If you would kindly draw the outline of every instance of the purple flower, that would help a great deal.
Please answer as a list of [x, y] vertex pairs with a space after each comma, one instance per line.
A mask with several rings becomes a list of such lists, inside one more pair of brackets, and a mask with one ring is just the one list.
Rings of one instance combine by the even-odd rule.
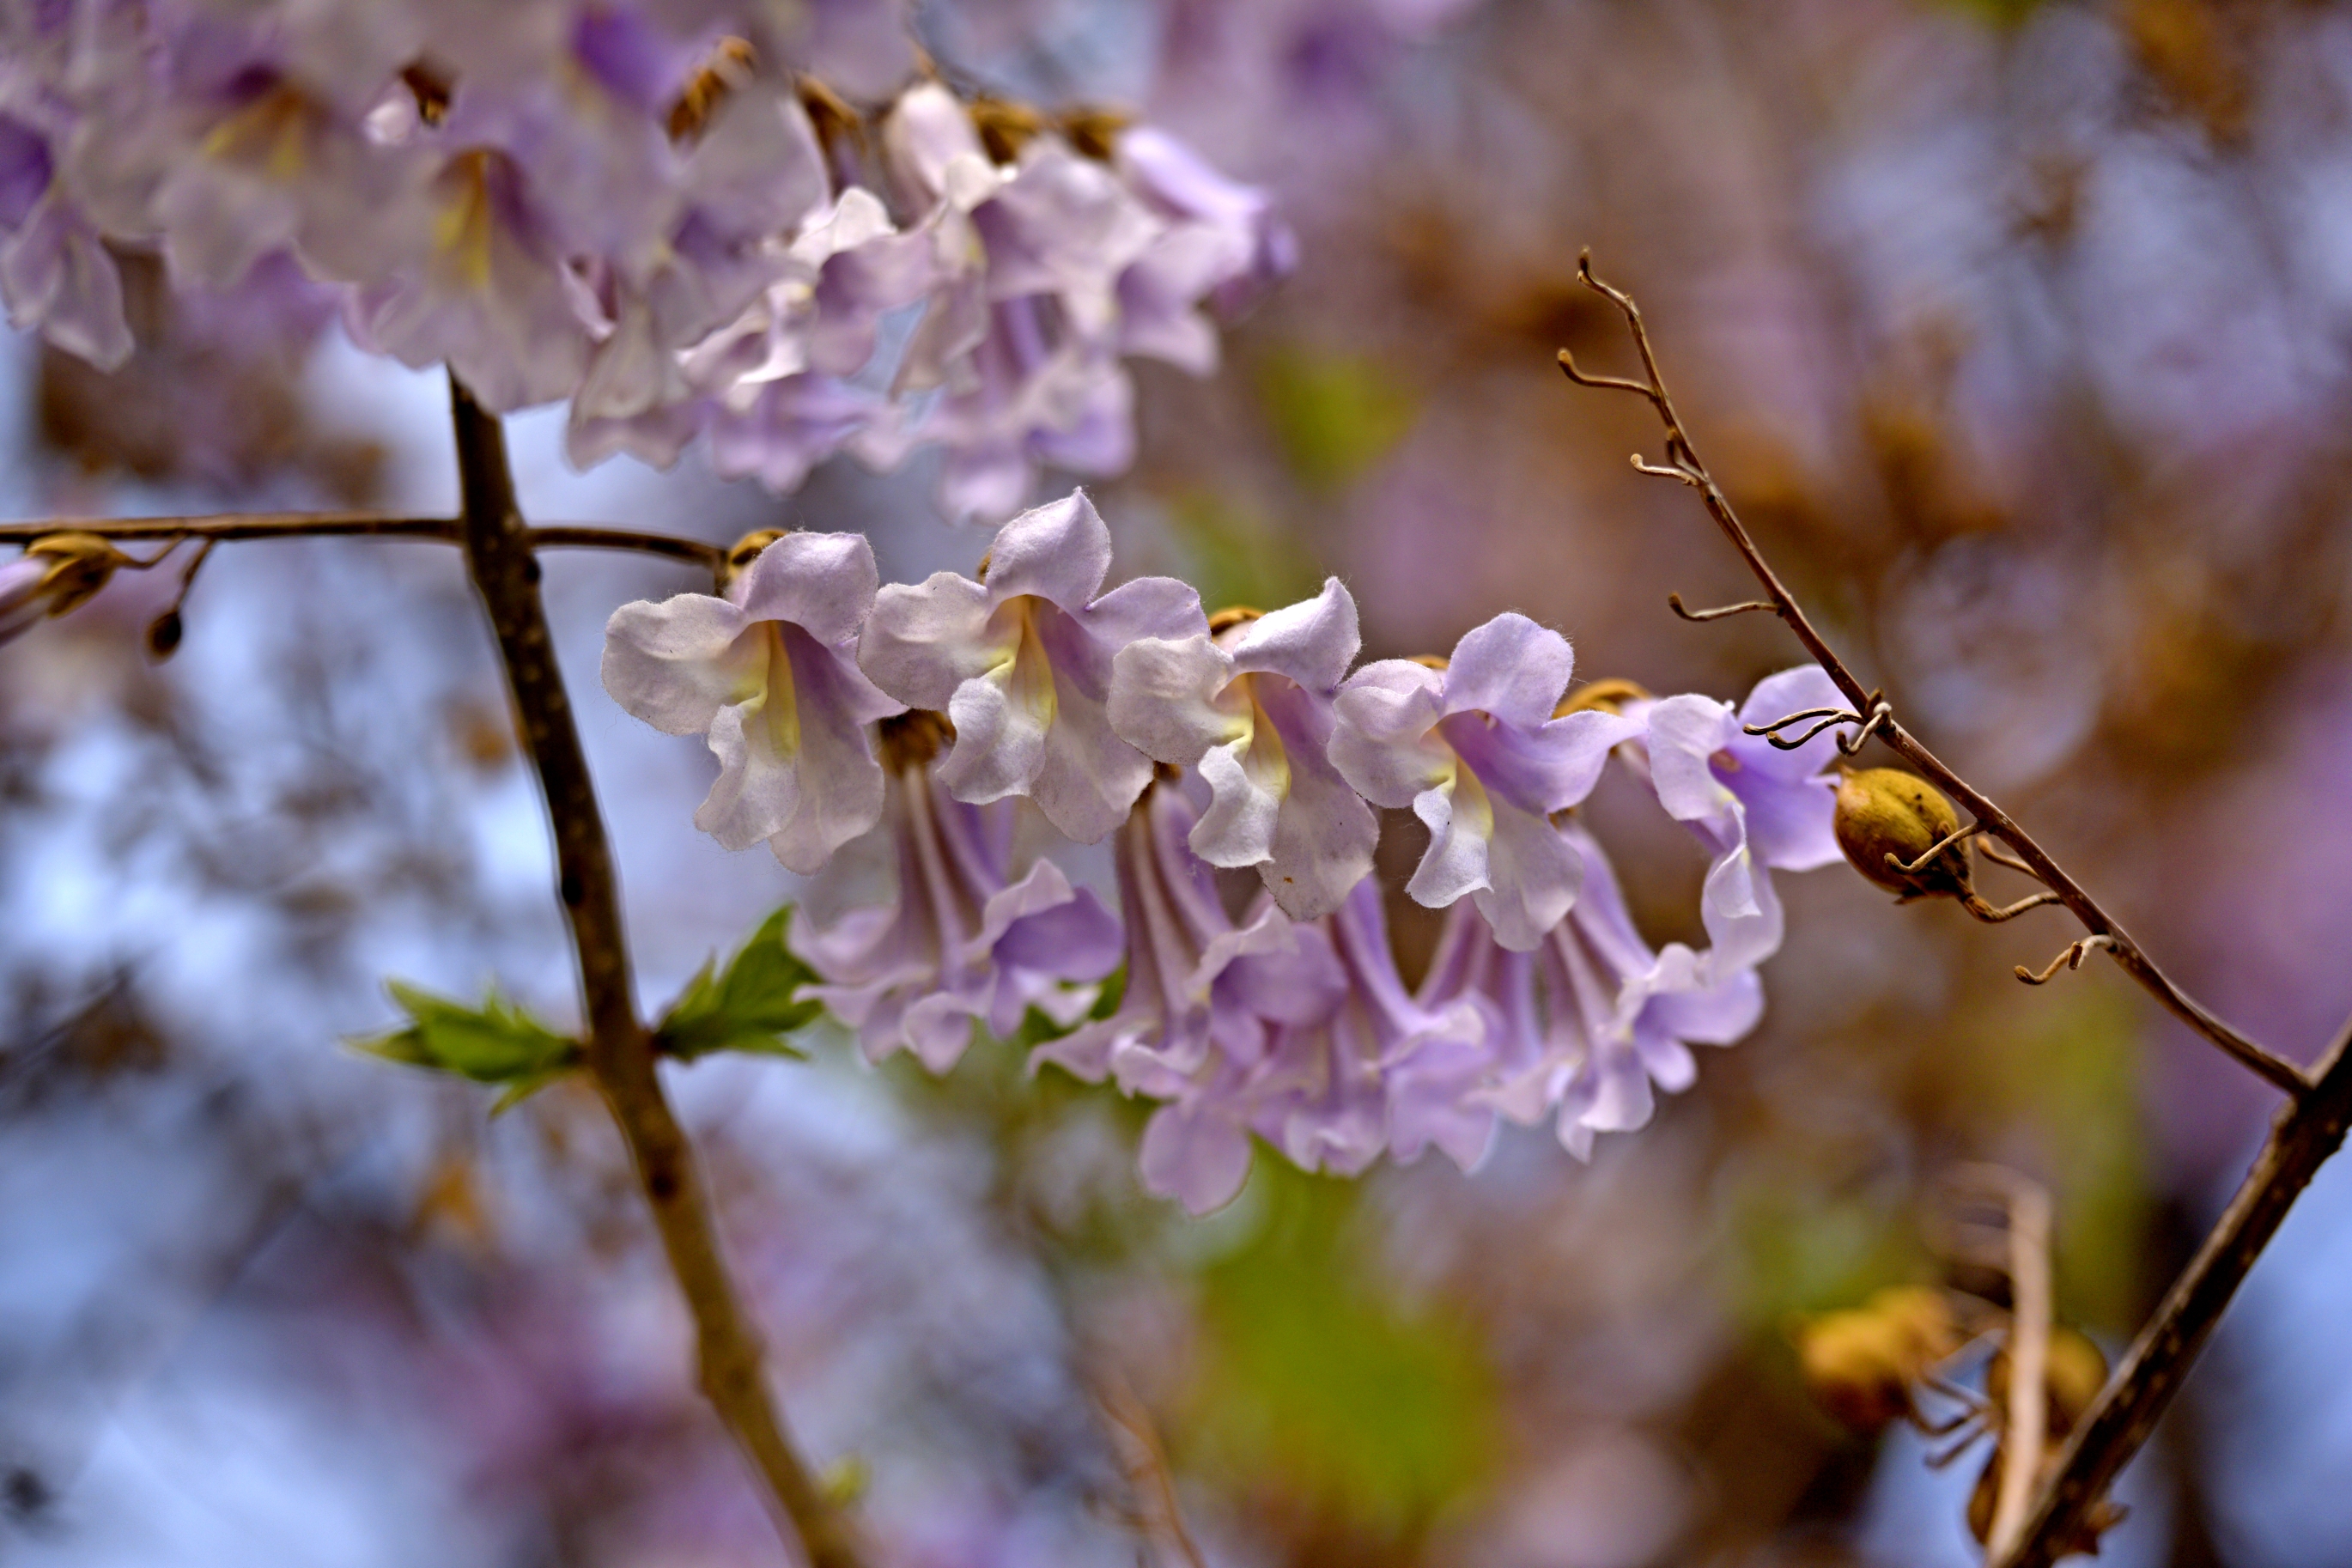
[[29, 556], [22, 556], [0, 568], [0, 644], [20, 636], [45, 615], [43, 586], [55, 563]]
[[1524, 616], [1507, 612], [1464, 636], [1444, 672], [1407, 659], [1380, 661], [1359, 671], [1338, 693], [1330, 759], [1349, 784], [1377, 805], [1412, 808], [1432, 832], [1432, 842], [1407, 889], [1419, 902], [1435, 909], [1471, 893], [1507, 948], [1531, 951], [1575, 902], [1582, 865], [1549, 826], [1549, 815], [1580, 802], [1593, 787], [1611, 748], [1640, 728], [1631, 720], [1594, 710], [1552, 718], [1573, 668], [1567, 640]]
[[898, 896], [886, 907], [856, 909], [821, 931], [796, 910], [789, 942], [824, 981], [803, 990], [858, 1032], [862, 1049], [872, 1061], [907, 1048], [934, 1073], [949, 1070], [968, 1047], [975, 1018], [1003, 1037], [1014, 1032], [1032, 1005], [1064, 1027], [1076, 1022], [1093, 1003], [1097, 983], [1118, 966], [1122, 945], [1118, 924], [1090, 890], [1074, 889], [1054, 862], [1040, 858], [1012, 881], [1015, 802], [977, 806], [959, 803], [940, 785], [929, 763], [945, 729], [935, 714], [914, 713], [883, 724], [887, 780], [882, 832], [894, 862]]
[[1132, 809], [1115, 843], [1122, 910], [1129, 944], [1125, 988], [1116, 1013], [1036, 1049], [1032, 1064], [1055, 1063], [1087, 1081], [1115, 1080], [1125, 1092], [1169, 1101], [1147, 1126], [1141, 1163], [1147, 1186], [1202, 1213], [1229, 1200], [1246, 1173], [1249, 1156], [1244, 1119], [1234, 1114], [1227, 1099], [1237, 1081], [1265, 1058], [1269, 1025], [1310, 1019], [1330, 1010], [1347, 983], [1326, 942], [1312, 927], [1297, 927], [1269, 904], [1237, 929], [1218, 900], [1209, 869], [1185, 845], [1197, 816], [1178, 789], [1156, 784]]
[[871, 829], [882, 812], [885, 784], [864, 726], [904, 709], [868, 682], [853, 659], [859, 626], [875, 602], [877, 572], [870, 546], [862, 535], [791, 533], [771, 544], [730, 584], [725, 599], [694, 594], [623, 605], [610, 619], [603, 670], [605, 687], [623, 708], [669, 734], [704, 733], [722, 769], [694, 822], [730, 850], [765, 840], [780, 862], [793, 871], [813, 875], [844, 844]]
[[1216, 332], [1199, 307], [1204, 300], [1224, 314], [1237, 313], [1297, 266], [1296, 237], [1276, 218], [1266, 193], [1227, 179], [1182, 142], [1152, 126], [1138, 126], [1119, 135], [1116, 161], [1125, 184], [1169, 226], [1119, 277], [1120, 346], [1124, 353], [1160, 358], [1202, 376], [1213, 372], [1219, 361]]
[[1596, 1131], [1638, 1130], [1654, 1113], [1653, 1086], [1678, 1093], [1696, 1077], [1689, 1044], [1729, 1045], [1751, 1030], [1762, 1009], [1761, 986], [1752, 968], [1724, 963], [1721, 952], [1696, 952], [1678, 942], [1654, 952], [1633, 924], [1613, 871], [1598, 844], [1578, 825], [1559, 829], [1563, 842], [1583, 863], [1582, 894], [1572, 910], [1532, 953], [1501, 946], [1486, 920], [1465, 905], [1452, 910], [1420, 995], [1432, 1005], [1474, 997], [1489, 1005], [1498, 1030], [1486, 1079], [1471, 1097], [1523, 1125], [1554, 1114], [1560, 1142], [1580, 1159], [1589, 1159]]
[[1681, 695], [1627, 709], [1645, 724], [1643, 739], [1650, 781], [1667, 813], [1688, 825], [1714, 855], [1701, 905], [1710, 939], [1729, 963], [1753, 965], [1778, 950], [1782, 914], [1767, 869], [1806, 870], [1833, 862], [1841, 857], [1831, 827], [1836, 779], [1823, 769], [1836, 757], [1833, 733], [1825, 732], [1802, 746], [1785, 752], [1743, 731], [1743, 724], [1762, 725], [1807, 708], [1847, 706], [1842, 694], [1817, 666], [1803, 666], [1759, 681], [1736, 716], [1727, 705], [1701, 695]]
[[1370, 871], [1378, 820], [1328, 761], [1334, 694], [1360, 646], [1355, 604], [1335, 577], [1316, 598], [1236, 626], [1213, 638], [1205, 633], [1180, 640], [1143, 638], [1118, 651], [1108, 709], [1117, 733], [1159, 762], [1197, 768], [1213, 797], [1189, 840], [1193, 852], [1213, 867], [1258, 867], [1268, 892], [1293, 920], [1326, 916]]
[[1109, 532], [1083, 490], [1012, 519], [995, 536], [980, 582], [940, 572], [919, 584], [882, 588], [859, 646], [859, 662], [877, 686], [911, 706], [949, 712], [957, 740], [939, 775], [957, 799], [977, 804], [1029, 794], [1057, 829], [1078, 842], [1095, 843], [1118, 826], [1151, 776], [1151, 762], [1112, 731], [1107, 708], [1116, 651], [1140, 637], [1180, 638], [1206, 633], [1196, 591], [1165, 576], [1137, 579], [1096, 597], [1111, 562]]
[[1496, 1025], [1491, 1006], [1475, 997], [1452, 996], [1426, 1005], [1413, 998], [1398, 974], [1389, 941], [1379, 884], [1365, 878], [1322, 924], [1347, 982], [1335, 1006], [1307, 1024], [1276, 1026], [1266, 1058], [1245, 1087], [1250, 1123], [1303, 1169], [1357, 1174], [1385, 1149], [1401, 1163], [1411, 1163], [1433, 1144], [1466, 1171], [1479, 1164], [1490, 1146], [1496, 1114], [1475, 1094], [1491, 1071]]

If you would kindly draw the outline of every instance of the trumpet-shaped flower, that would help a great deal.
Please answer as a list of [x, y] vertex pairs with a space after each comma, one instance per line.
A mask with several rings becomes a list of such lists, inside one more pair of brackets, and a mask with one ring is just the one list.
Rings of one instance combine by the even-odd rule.
[[1714, 947], [1727, 964], [1753, 965], [1779, 948], [1782, 914], [1768, 869], [1806, 870], [1840, 858], [1832, 826], [1836, 778], [1823, 769], [1836, 755], [1832, 731], [1789, 751], [1772, 746], [1766, 737], [1746, 735], [1743, 725], [1763, 725], [1806, 708], [1845, 708], [1845, 700], [1819, 666], [1804, 666], [1770, 676], [1759, 683], [1737, 714], [1728, 705], [1695, 693], [1629, 707], [1628, 715], [1640, 720], [1650, 782], [1669, 815], [1687, 824], [1715, 857], [1704, 889], [1702, 912]]
[[884, 806], [884, 780], [864, 727], [903, 708], [866, 679], [852, 657], [860, 624], [874, 604], [877, 575], [871, 547], [861, 534], [791, 533], [771, 544], [732, 581], [724, 598], [692, 594], [623, 605], [609, 621], [602, 675], [607, 689], [626, 710], [669, 734], [704, 733], [722, 769], [694, 822], [732, 850], [765, 840], [784, 867], [805, 875], [819, 871], [838, 847], [873, 828]]
[[940, 778], [957, 799], [978, 805], [1015, 795], [1031, 795], [1057, 829], [1078, 842], [1095, 843], [1117, 828], [1151, 776], [1150, 760], [1113, 732], [1107, 707], [1117, 650], [1139, 637], [1181, 638], [1206, 633], [1197, 591], [1169, 577], [1141, 577], [1096, 597], [1111, 562], [1109, 532], [1083, 490], [1066, 499], [1015, 516], [996, 535], [980, 582], [943, 572], [917, 585], [893, 584], [880, 590], [859, 646], [859, 661], [877, 687], [911, 706], [948, 712], [956, 731], [955, 747], [940, 765]]
[[1141, 1162], [1147, 1186], [1202, 1213], [1225, 1202], [1237, 1191], [1248, 1165], [1246, 1122], [1229, 1098], [1267, 1057], [1269, 1027], [1308, 1022], [1336, 1006], [1347, 981], [1319, 930], [1293, 924], [1269, 904], [1239, 928], [1225, 915], [1207, 868], [1185, 845], [1197, 815], [1179, 789], [1155, 784], [1132, 810], [1115, 842], [1122, 909], [1129, 946], [1125, 988], [1115, 1014], [1038, 1048], [1032, 1061], [1055, 1064], [1091, 1082], [1110, 1078], [1125, 1091], [1167, 1101], [1147, 1127]]
[[1563, 843], [1583, 865], [1582, 892], [1575, 907], [1532, 953], [1501, 946], [1487, 922], [1466, 905], [1452, 910], [1420, 995], [1430, 1005], [1472, 997], [1489, 1004], [1498, 1029], [1488, 1078], [1473, 1097], [1522, 1125], [1555, 1115], [1559, 1142], [1580, 1159], [1590, 1159], [1595, 1132], [1639, 1129], [1654, 1113], [1653, 1086], [1678, 1093], [1696, 1078], [1689, 1044], [1729, 1045], [1752, 1029], [1763, 1007], [1761, 985], [1752, 969], [1722, 964], [1718, 952], [1696, 952], [1679, 942], [1654, 952], [1633, 926], [1613, 871], [1598, 843], [1573, 823], [1559, 830]]
[[1465, 635], [1443, 671], [1402, 658], [1368, 665], [1340, 688], [1329, 757], [1349, 784], [1377, 805], [1412, 808], [1431, 831], [1433, 840], [1407, 889], [1419, 902], [1438, 909], [1471, 894], [1506, 948], [1529, 952], [1571, 907], [1577, 896], [1582, 864], [1551, 828], [1549, 815], [1580, 802], [1594, 786], [1612, 747], [1640, 730], [1632, 719], [1594, 710], [1552, 718], [1573, 669], [1567, 639], [1522, 616], [1507, 612]]
[[855, 909], [822, 930], [796, 911], [790, 943], [823, 980], [803, 989], [859, 1034], [861, 1047], [871, 1061], [907, 1048], [934, 1073], [949, 1070], [969, 1046], [975, 1019], [1001, 1037], [1012, 1035], [1033, 1005], [1064, 1027], [1076, 1022], [1096, 998], [1095, 985], [1118, 965], [1122, 944], [1118, 924], [1089, 889], [1074, 889], [1055, 863], [1040, 858], [1013, 879], [1014, 801], [978, 806], [958, 803], [941, 787], [930, 764], [943, 729], [936, 714], [916, 713], [883, 723], [888, 791], [881, 834], [894, 860], [897, 897], [886, 906]]
[[1122, 647], [1115, 657], [1109, 713], [1116, 732], [1160, 762], [1196, 768], [1212, 791], [1212, 804], [1192, 832], [1190, 847], [1204, 862], [1224, 868], [1256, 866], [1270, 894], [1290, 918], [1308, 921], [1330, 913], [1370, 868], [1378, 820], [1328, 759], [1333, 727], [1331, 700], [1360, 645], [1355, 604], [1335, 577], [1316, 598], [1210, 635], [1178, 639], [1143, 638]]
[[1356, 1174], [1385, 1150], [1401, 1163], [1412, 1163], [1433, 1144], [1467, 1171], [1481, 1163], [1491, 1143], [1496, 1113], [1474, 1093], [1491, 1073], [1496, 1026], [1491, 1005], [1475, 996], [1451, 996], [1425, 1004], [1413, 996], [1399, 976], [1389, 941], [1379, 884], [1370, 878], [1360, 881], [1322, 925], [1348, 982], [1335, 1006], [1307, 1025], [1276, 1028], [1266, 1062], [1249, 1086], [1252, 1125], [1303, 1169]]

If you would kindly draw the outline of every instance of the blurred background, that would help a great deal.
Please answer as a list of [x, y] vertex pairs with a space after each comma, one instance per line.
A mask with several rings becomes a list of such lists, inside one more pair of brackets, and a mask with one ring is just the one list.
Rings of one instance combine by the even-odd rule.
[[[1364, 609], [1368, 657], [1433, 651], [1506, 606], [1566, 630], [1580, 675], [1734, 698], [1797, 652], [1767, 616], [1689, 626], [1664, 605], [1747, 598], [1750, 585], [1690, 495], [1627, 468], [1657, 434], [1639, 403], [1565, 384], [1553, 351], [1628, 369], [1618, 325], [1573, 279], [1579, 247], [1640, 298], [1698, 445], [1799, 595], [1928, 743], [2016, 812], [2200, 998], [2285, 1054], [2309, 1060], [2352, 1005], [2352, 679], [2343, 609], [2352, 563], [2352, 16], [2301, 0], [974, 0], [917, 8], [928, 47], [1007, 94], [1132, 104], [1281, 198], [1304, 260], [1204, 382], [1140, 365], [1141, 462], [1097, 495], [1129, 572], [1178, 571], [1218, 603], [1283, 604], [1339, 572]], [[1139, 1189], [1133, 1107], [983, 1047], [942, 1081], [825, 1043], [811, 1064], [718, 1058], [676, 1072], [799, 1436], [908, 1568], [1181, 1563], [1168, 1494], [1209, 1562], [1240, 1565], [1958, 1564], [1973, 1465], [1931, 1471], [1916, 1437], [1854, 1437], [1810, 1404], [1787, 1335], [1794, 1317], [1937, 1273], [1923, 1230], [1939, 1172], [1998, 1160], [2053, 1189], [2061, 1315], [2119, 1350], [2223, 1203], [2268, 1121], [2271, 1095], [2098, 963], [2036, 992], [2009, 978], [2074, 934], [2055, 913], [1985, 929], [1944, 903], [1897, 909], [1842, 867], [1795, 879], [1764, 1026], [1582, 1167], [1539, 1131], [1512, 1131], [1475, 1177], [1434, 1160], [1339, 1184], [1262, 1158], [1238, 1203], [1202, 1223]], [[341, 1042], [389, 1023], [384, 977], [472, 994], [492, 977], [554, 1020], [576, 1014], [536, 784], [513, 752], [499, 673], [454, 552], [430, 543], [307, 542], [224, 547], [194, 587], [179, 657], [158, 668], [142, 647], [172, 574], [125, 574], [90, 608], [0, 648], [0, 1559], [26, 1565], [738, 1565], [784, 1561], [749, 1483], [690, 1385], [688, 1333], [614, 1137], [585, 1087], [562, 1083], [493, 1121], [488, 1091], [362, 1057]], [[135, 286], [139, 355], [110, 376], [15, 337], [0, 344], [0, 509], [18, 518], [335, 505], [447, 512], [456, 501], [442, 382], [354, 352], [331, 321]], [[2125, 1490], [2108, 1560], [2147, 1565], [2352, 1563], [2352, 1164], [2338, 1163], [2299, 1206]], [[765, 854], [725, 855], [690, 827], [710, 759], [624, 717], [597, 689], [601, 623], [617, 603], [698, 585], [649, 560], [557, 557], [546, 585], [617, 848], [648, 1006], [794, 889]], [[568, 470], [554, 410], [512, 420], [524, 504], [536, 520], [649, 525], [718, 541], [786, 523], [869, 531], [889, 576], [972, 566], [986, 537], [939, 521], [923, 465], [881, 479], [838, 461], [793, 498], [624, 463]], [[1700, 851], [1668, 823], [1605, 795], [1593, 806], [1651, 939], [1696, 938]], [[1399, 950], [1414, 974], [1435, 922], [1397, 900]], [[1382, 856], [1401, 871], [1422, 835], [1398, 816]]]

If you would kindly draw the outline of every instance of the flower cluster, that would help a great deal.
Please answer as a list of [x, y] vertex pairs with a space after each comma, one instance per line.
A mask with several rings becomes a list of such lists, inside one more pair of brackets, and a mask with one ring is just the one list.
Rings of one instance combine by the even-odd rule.
[[[924, 444], [947, 448], [942, 500], [953, 514], [1008, 515], [1025, 500], [1041, 464], [1100, 474], [1126, 466], [1132, 439], [1126, 355], [1150, 355], [1205, 373], [1218, 353], [1207, 310], [1230, 310], [1289, 265], [1289, 241], [1258, 193], [1228, 181], [1165, 133], [1091, 110], [1052, 118], [1022, 105], [962, 100], [918, 71], [887, 0], [812, 7], [736, 0], [427, 0], [391, 6], [362, 0], [97, 0], [0, 9], [0, 290], [13, 321], [101, 365], [131, 352], [116, 253], [159, 251], [177, 283], [221, 289], [280, 256], [337, 290], [356, 340], [414, 366], [445, 363], [492, 410], [569, 400], [571, 454], [583, 464], [623, 451], [665, 465], [699, 437], [721, 470], [788, 489], [836, 450], [887, 466]], [[883, 84], [872, 108], [856, 108], [821, 78]]]
[[[1617, 681], [1571, 693], [1572, 653], [1558, 633], [1508, 612], [1464, 635], [1448, 658], [1357, 664], [1357, 610], [1340, 582], [1286, 609], [1205, 614], [1192, 587], [1149, 576], [1108, 589], [1110, 535], [1083, 490], [1006, 522], [976, 574], [882, 586], [862, 535], [792, 533], [765, 547], [725, 593], [624, 605], [609, 626], [604, 681], [623, 707], [671, 733], [704, 733], [721, 770], [697, 823], [734, 847], [763, 840], [796, 872], [882, 854], [895, 866], [896, 897], [790, 935], [823, 982], [811, 987], [877, 1059], [903, 1047], [943, 1071], [968, 1047], [975, 1021], [1009, 1037], [1034, 1008], [1052, 1026], [1034, 1058], [1158, 1102], [1140, 1155], [1147, 1184], [1200, 1212], [1229, 1200], [1246, 1175], [1253, 1134], [1303, 1167], [1350, 1173], [1436, 1146], [1466, 1169], [1484, 1159], [1500, 1121], [1554, 1120], [1561, 1142], [1586, 1158], [1596, 1132], [1634, 1129], [1696, 1075], [1692, 1044], [1728, 1045], [1753, 1027], [1764, 1005], [1756, 967], [1780, 945], [1782, 918], [1771, 875], [1833, 860], [1832, 736], [1782, 752], [1742, 727], [1836, 698], [1817, 668], [1764, 680], [1739, 712], [1700, 694], [1655, 699]], [[1708, 947], [1644, 941], [1602, 847], [1573, 814], [1614, 759], [1711, 855], [1701, 912]], [[1405, 892], [1448, 913], [1439, 951], [1417, 990], [1399, 974], [1372, 868], [1381, 806], [1412, 808], [1430, 841]], [[1038, 850], [1045, 827], [1080, 844], [1113, 839], [1118, 918]], [[1259, 886], [1220, 886], [1217, 870], [1255, 870]], [[1099, 994], [1124, 961], [1116, 1005]]]

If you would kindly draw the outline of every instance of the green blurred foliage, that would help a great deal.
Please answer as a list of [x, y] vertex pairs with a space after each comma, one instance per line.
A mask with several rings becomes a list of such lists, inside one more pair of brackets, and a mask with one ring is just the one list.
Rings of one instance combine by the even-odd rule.
[[814, 1022], [824, 1010], [818, 1002], [794, 1000], [798, 987], [817, 978], [784, 944], [784, 931], [793, 908], [786, 904], [768, 916], [719, 973], [714, 954], [693, 977], [656, 1029], [656, 1050], [688, 1060], [726, 1048], [802, 1058], [808, 1053], [786, 1037]]
[[408, 1026], [378, 1037], [351, 1040], [353, 1047], [386, 1059], [451, 1073], [479, 1082], [509, 1086], [500, 1109], [579, 1063], [577, 1042], [555, 1032], [493, 989], [478, 1008], [395, 981], [385, 985], [393, 1000], [410, 1016]]
[[1193, 490], [1173, 499], [1168, 516], [1172, 531], [1189, 558], [1189, 578], [1200, 587], [1202, 604], [1210, 610], [1240, 604], [1272, 609], [1312, 595], [1320, 585], [1321, 572], [1294, 533], [1230, 498], [1207, 490]]
[[1801, 1161], [1801, 1151], [1767, 1149], [1743, 1172], [1729, 1204], [1730, 1299], [1739, 1317], [1757, 1333], [1779, 1337], [1792, 1318], [1853, 1305], [1879, 1289], [1934, 1277], [1935, 1268], [1919, 1237], [1914, 1212], [1901, 1195], [1876, 1184], [1827, 1191], [1822, 1169]]
[[1307, 488], [1329, 494], [1346, 488], [1390, 453], [1412, 427], [1418, 413], [1418, 399], [1400, 383], [1393, 369], [1366, 355], [1319, 353], [1293, 347], [1270, 353], [1260, 364], [1255, 386], [1269, 428], [1293, 471]]
[[1365, 1561], [1405, 1555], [1448, 1507], [1475, 1494], [1494, 1476], [1502, 1447], [1501, 1394], [1481, 1338], [1468, 1317], [1444, 1300], [1408, 1302], [1380, 1268], [1362, 1184], [1303, 1173], [1269, 1152], [1261, 1151], [1242, 1204], [1255, 1207], [1255, 1230], [1197, 1275], [1202, 1352], [1181, 1439], [1188, 1459], [1223, 1471], [1276, 1511], [1305, 1514], [1314, 1534], [1354, 1543]]
[[2144, 1310], [2144, 1255], [2155, 1210], [2139, 1110], [2137, 1018], [2132, 1001], [2112, 979], [2034, 994], [2037, 1005], [2011, 1013], [1971, 1042], [2002, 1105], [1998, 1110], [2003, 1121], [2021, 1121], [2034, 1129], [2044, 1173], [2053, 1189], [2057, 1306], [2062, 1320], [2127, 1335]]

